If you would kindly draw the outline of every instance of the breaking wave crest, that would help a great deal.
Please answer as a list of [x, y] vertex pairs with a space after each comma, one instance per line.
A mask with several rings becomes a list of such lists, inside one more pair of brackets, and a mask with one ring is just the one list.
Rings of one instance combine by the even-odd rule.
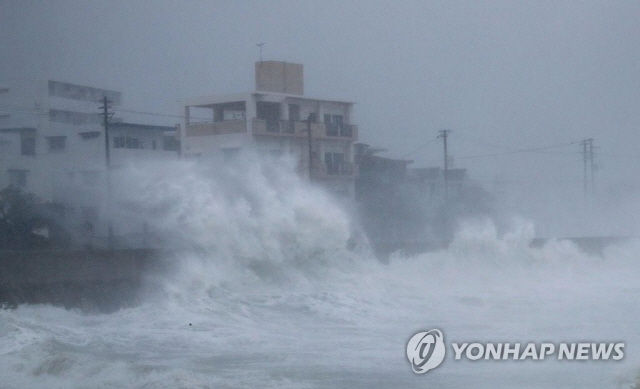
[[43, 305], [23, 306], [0, 313], [0, 383], [7, 388], [71, 388], [91, 387], [172, 388], [265, 387], [292, 388], [379, 387], [514, 387], [525, 377], [531, 386], [621, 387], [639, 359], [631, 352], [623, 364], [501, 364], [444, 364], [427, 377], [414, 376], [403, 355], [406, 342], [415, 331], [441, 328], [446, 336], [478, 341], [556, 341], [621, 339], [630, 344], [640, 338], [637, 309], [640, 244], [634, 241], [606, 248], [602, 254], [586, 254], [571, 241], [552, 240], [533, 248], [534, 225], [516, 218], [507, 233], [500, 233], [489, 219], [463, 222], [449, 248], [413, 256], [394, 254], [387, 264], [376, 260], [350, 214], [348, 206], [317, 187], [299, 180], [289, 160], [260, 163], [256, 160], [208, 169], [187, 163], [129, 167], [118, 183], [119, 221], [146, 220], [167, 245], [181, 248], [168, 273], [155, 276], [162, 288], [152, 290], [138, 306], [107, 314], [90, 314]]

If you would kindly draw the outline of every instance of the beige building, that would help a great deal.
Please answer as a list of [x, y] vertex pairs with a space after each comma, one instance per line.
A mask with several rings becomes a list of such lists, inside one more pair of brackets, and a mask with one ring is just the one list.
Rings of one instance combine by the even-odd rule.
[[321, 184], [333, 192], [352, 198], [354, 197], [354, 183], [358, 173], [354, 160], [353, 143], [358, 139], [358, 131], [353, 122], [353, 103], [339, 100], [318, 99], [304, 96], [303, 65], [276, 61], [265, 61], [255, 63], [256, 91], [230, 95], [204, 97], [191, 99], [184, 102], [182, 108], [185, 119], [181, 131], [182, 156], [186, 158], [197, 158], [206, 163], [222, 163], [252, 149], [261, 154], [275, 156], [286, 154], [294, 155], [297, 160], [297, 170], [304, 177]]

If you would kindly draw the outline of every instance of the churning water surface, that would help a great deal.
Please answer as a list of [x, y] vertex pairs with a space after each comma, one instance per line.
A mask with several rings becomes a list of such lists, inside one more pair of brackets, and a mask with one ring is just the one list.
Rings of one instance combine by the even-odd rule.
[[[133, 171], [126, 186], [144, 206], [155, 210], [156, 224], [192, 242], [198, 249], [181, 257], [176, 270], [158, 280], [162, 288], [142, 297], [140, 305], [108, 314], [85, 313], [46, 305], [36, 305], [0, 310], [0, 388], [517, 388], [631, 388], [640, 364], [638, 349], [640, 344], [639, 307], [640, 244], [633, 242], [607, 248], [601, 257], [584, 254], [568, 241], [551, 241], [541, 248], [530, 248], [534, 228], [523, 221], [506, 234], [498, 234], [490, 222], [465, 223], [448, 249], [411, 257], [396, 255], [385, 265], [374, 259], [365, 246], [351, 243], [354, 227], [346, 214], [324, 193], [297, 181], [293, 173], [256, 168], [204, 177], [175, 168], [172, 180], [145, 179], [149, 172]], [[450, 352], [441, 366], [423, 375], [414, 374], [406, 357], [406, 343], [415, 332], [439, 328], [448, 342], [626, 342], [623, 361], [454, 361]]]

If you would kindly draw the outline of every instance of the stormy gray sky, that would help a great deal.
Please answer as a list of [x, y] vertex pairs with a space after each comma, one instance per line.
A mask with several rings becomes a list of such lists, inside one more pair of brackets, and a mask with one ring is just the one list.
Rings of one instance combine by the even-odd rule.
[[[472, 176], [490, 187], [497, 176], [526, 192], [534, 179], [536, 186], [558, 184], [565, 187], [564, 196], [581, 196], [582, 167], [578, 144], [526, 153], [499, 155], [519, 150], [576, 142], [592, 136], [598, 148], [598, 190], [604, 192], [619, 187], [620, 179], [635, 181], [640, 165], [640, 20], [640, 1], [345, 1], [339, 0], [317, 1], [5, 1], [0, 1], [0, 79], [39, 77], [97, 86], [123, 91], [125, 108], [177, 115], [180, 98], [253, 90], [253, 63], [260, 58], [256, 44], [264, 41], [264, 59], [304, 63], [306, 96], [346, 99], [356, 102], [356, 119], [360, 129], [360, 141], [388, 149], [386, 156], [413, 159], [415, 167], [441, 165], [442, 144], [433, 141], [439, 129], [451, 129], [450, 146], [457, 167], [468, 167]], [[126, 118], [145, 123], [175, 124], [176, 119], [142, 115]]]

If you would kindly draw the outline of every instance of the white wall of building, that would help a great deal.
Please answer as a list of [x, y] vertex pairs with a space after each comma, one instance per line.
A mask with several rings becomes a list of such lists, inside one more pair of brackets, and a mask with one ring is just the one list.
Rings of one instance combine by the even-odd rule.
[[[15, 81], [0, 88], [0, 189], [15, 181], [15, 171], [26, 171], [26, 184], [23, 189], [38, 196], [43, 203], [63, 204], [65, 209], [64, 222], [69, 226], [80, 226], [92, 221], [92, 235], [106, 235], [106, 157], [104, 131], [100, 107], [102, 103], [99, 98], [106, 94], [116, 106], [123, 100], [119, 92], [43, 80], [29, 81]], [[122, 127], [117, 124], [120, 120], [115, 116], [111, 121], [110, 144], [111, 164], [114, 169], [139, 161], [177, 159], [178, 151], [164, 151], [164, 138], [173, 128], [153, 128], [154, 126], [136, 126]], [[114, 137], [126, 135], [136, 140], [136, 148], [114, 148]], [[21, 138], [26, 135], [35, 138], [35, 152], [31, 155], [23, 155]]]

